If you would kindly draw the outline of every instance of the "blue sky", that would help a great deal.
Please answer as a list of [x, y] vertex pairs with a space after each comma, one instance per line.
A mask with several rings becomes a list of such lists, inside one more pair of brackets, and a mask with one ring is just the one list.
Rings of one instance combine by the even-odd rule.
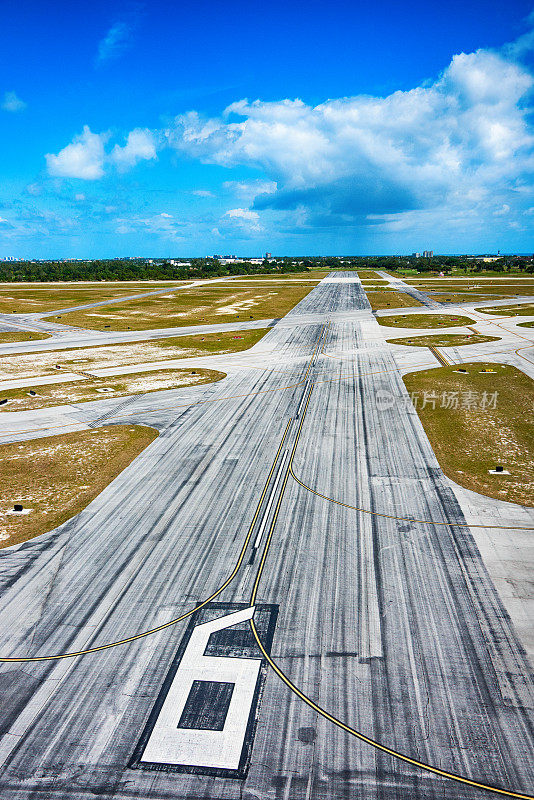
[[268, 4], [200, 2], [43, 3], [22, 1], [4, 6], [0, 16], [3, 34], [0, 61], [0, 257], [73, 257], [205, 255], [217, 252], [296, 254], [402, 253], [431, 248], [437, 252], [534, 251], [534, 130], [532, 113], [534, 77], [534, 20], [532, 1], [504, 3], [450, 0], [447, 4], [383, 2], [272, 2]]

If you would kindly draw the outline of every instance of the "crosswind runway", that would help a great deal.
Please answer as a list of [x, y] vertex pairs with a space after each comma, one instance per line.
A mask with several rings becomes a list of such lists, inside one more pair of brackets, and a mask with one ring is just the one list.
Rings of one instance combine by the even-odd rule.
[[[383, 403], [383, 397], [408, 397], [356, 275], [337, 273], [323, 281], [247, 354], [255, 368], [241, 370], [195, 394], [200, 403], [162, 405], [160, 392], [140, 399], [113, 420], [156, 425], [162, 433], [83, 513], [49, 534], [0, 554], [0, 657], [32, 659], [96, 648], [96, 652], [54, 660], [0, 663], [2, 718], [0, 793], [2, 800], [172, 798], [242, 800], [455, 799], [492, 796], [475, 784], [494, 786], [516, 797], [532, 795], [534, 781], [533, 692], [529, 665], [410, 402]], [[465, 785], [396, 758], [391, 751], [471, 781]], [[252, 625], [265, 652], [250, 637], [250, 606], [256, 610]], [[382, 751], [350, 734], [351, 729], [384, 746]], [[376, 510], [391, 517], [372, 516], [356, 509]]]

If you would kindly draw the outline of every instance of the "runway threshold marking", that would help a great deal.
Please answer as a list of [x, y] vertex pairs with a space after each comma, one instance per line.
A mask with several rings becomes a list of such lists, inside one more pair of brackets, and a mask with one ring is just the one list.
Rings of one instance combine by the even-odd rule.
[[[309, 707], [330, 722], [351, 735], [376, 749], [386, 753], [392, 757], [423, 770], [447, 779], [486, 791], [495, 793], [520, 800], [534, 800], [534, 795], [528, 795], [477, 781], [458, 774], [447, 771], [410, 757], [375, 740], [340, 720], [315, 702], [295, 685], [271, 656], [262, 642], [252, 617], [249, 622], [253, 634], [257, 644], [268, 664], [287, 687]], [[255, 605], [260, 582], [268, 554], [289, 474], [295, 477], [292, 471], [292, 462], [298, 443], [314, 385], [313, 383], [310, 388], [289, 461], [281, 491], [265, 545], [252, 591], [250, 602], [251, 606]]]

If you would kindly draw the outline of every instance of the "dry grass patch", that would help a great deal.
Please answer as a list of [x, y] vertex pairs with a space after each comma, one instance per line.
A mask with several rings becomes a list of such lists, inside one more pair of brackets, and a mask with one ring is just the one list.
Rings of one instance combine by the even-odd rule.
[[0, 344], [4, 344], [29, 341], [32, 340], [39, 340], [51, 338], [50, 334], [45, 334], [30, 332], [14, 331], [12, 332], [0, 332]]
[[149, 341], [134, 342], [81, 348], [75, 348], [59, 351], [42, 351], [25, 354], [0, 356], [0, 380], [7, 380], [17, 377], [33, 377], [37, 375], [58, 373], [56, 366], [73, 371], [82, 371], [147, 362], [155, 362], [178, 358], [196, 357], [242, 351], [254, 346], [270, 329], [254, 329], [241, 331], [231, 331], [191, 336], [171, 337]]
[[217, 381], [225, 377], [224, 373], [215, 370], [192, 368], [169, 368], [157, 369], [117, 376], [97, 378], [82, 378], [78, 381], [51, 384], [4, 391], [0, 389], [0, 399], [8, 399], [7, 404], [0, 406], [0, 412], [20, 411], [113, 398], [165, 390], [196, 386]]
[[387, 339], [388, 343], [424, 347], [455, 347], [473, 344], [479, 344], [487, 342], [497, 341], [501, 338], [479, 334], [439, 334], [437, 335], [421, 336], [410, 338]]
[[[485, 295], [481, 293], [435, 293], [431, 292], [428, 296], [432, 299], [442, 303], [457, 303], [478, 302], [482, 302], [488, 300], [507, 299], [507, 295]], [[425, 292], [429, 290], [420, 290]]]
[[237, 277], [231, 281], [233, 283], [238, 280], [245, 281], [251, 280], [255, 282], [265, 280], [272, 280], [276, 281], [280, 280], [285, 281], [294, 279], [298, 279], [302, 280], [306, 279], [319, 281], [330, 274], [331, 270], [308, 270], [310, 271], [302, 272], [275, 273], [252, 275], [245, 275]]
[[359, 278], [363, 281], [363, 280], [370, 279], [374, 281], [379, 281], [383, 278], [374, 270], [363, 269], [361, 270], [357, 270], [357, 274]]
[[470, 291], [475, 291], [492, 294], [502, 292], [506, 294], [519, 293], [529, 293], [529, 291], [534, 291], [534, 279], [525, 279], [516, 281], [510, 280], [496, 280], [494, 278], [480, 280], [472, 279], [456, 280], [452, 279], [448, 280], [441, 279], [427, 280], [415, 280], [406, 279], [406, 282], [413, 286], [422, 290], [427, 289], [431, 291], [457, 291], [461, 292]]
[[[35, 440], [0, 445], [0, 548], [22, 542], [51, 530], [80, 512], [156, 438], [158, 433], [155, 429], [144, 426], [119, 425], [58, 435]], [[18, 502], [26, 509], [32, 509], [29, 514], [11, 515], [6, 513]]]
[[476, 321], [468, 317], [460, 315], [430, 314], [405, 314], [407, 315], [385, 316], [381, 316], [376, 318], [379, 324], [389, 327], [416, 328], [443, 328], [469, 325]]
[[386, 289], [373, 291], [366, 291], [367, 296], [371, 305], [372, 310], [378, 310], [388, 308], [398, 308], [419, 306], [423, 304], [418, 300], [404, 293]]
[[[103, 301], [149, 291], [156, 291], [160, 288], [165, 289], [165, 284], [157, 285], [136, 285], [119, 287], [109, 283], [92, 285], [76, 288], [71, 287], [62, 289], [52, 288], [4, 288], [0, 293], [0, 313], [44, 313], [73, 306]], [[175, 281], [169, 289], [180, 286], [187, 285], [188, 280], [180, 283]]]
[[480, 312], [495, 315], [522, 316], [534, 316], [534, 305], [526, 303], [521, 305], [515, 305], [495, 307], [491, 307], [477, 308], [476, 310]]
[[[417, 397], [416, 408], [438, 460], [445, 474], [464, 487], [491, 497], [530, 506], [534, 506], [534, 480], [532, 466], [534, 459], [534, 382], [522, 372], [512, 366], [478, 362], [461, 364], [461, 368], [467, 370], [467, 374], [456, 373], [457, 366], [440, 368], [409, 374], [404, 377], [406, 388]], [[442, 397], [458, 397], [458, 407], [442, 407]], [[492, 475], [487, 471], [501, 464], [511, 475]], [[431, 401], [424, 404], [425, 392], [436, 397], [434, 409]], [[483, 408], [484, 391], [489, 399], [489, 407]], [[496, 392], [495, 408], [492, 407], [491, 396]], [[492, 369], [493, 373], [481, 373], [485, 369]]]
[[62, 323], [97, 330], [109, 329], [113, 331], [153, 329], [184, 326], [202, 323], [228, 323], [243, 320], [283, 317], [316, 286], [314, 282], [303, 284], [282, 283], [265, 286], [251, 284], [247, 286], [233, 286], [231, 282], [208, 284], [174, 293], [170, 291], [164, 294], [105, 307], [69, 313], [62, 315]]

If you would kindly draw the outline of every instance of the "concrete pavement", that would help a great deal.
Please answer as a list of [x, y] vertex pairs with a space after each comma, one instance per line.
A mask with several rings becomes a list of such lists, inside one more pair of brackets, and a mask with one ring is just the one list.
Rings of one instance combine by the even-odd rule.
[[[443, 476], [413, 407], [408, 403], [383, 404], [384, 395], [406, 396], [399, 370], [356, 276], [336, 273], [322, 282], [246, 355], [264, 369], [235, 369], [224, 381], [196, 390], [143, 396], [116, 410], [112, 421], [155, 424], [161, 435], [77, 517], [37, 540], [0, 552], [0, 655], [39, 657], [106, 644], [158, 626], [189, 611], [227, 582], [246, 543], [243, 561], [217, 601], [247, 605], [256, 591], [256, 602], [279, 607], [271, 656], [298, 689], [343, 722], [396, 751], [472, 780], [527, 793], [534, 784], [533, 699], [531, 667], [481, 558], [453, 489]], [[100, 796], [106, 798], [179, 798], [309, 800], [421, 798], [456, 800], [487, 797], [486, 791], [436, 776], [371, 747], [317, 714], [270, 671], [257, 701], [246, 777], [132, 768], [131, 759], [173, 668], [179, 669], [180, 643], [186, 649], [186, 621], [116, 647], [66, 660], [1, 664], [0, 681], [4, 722], [0, 750], [0, 794], [6, 800], [46, 800]], [[90, 425], [114, 401], [99, 401], [65, 411], [72, 423]], [[253, 544], [265, 518], [265, 531], [255, 554]], [[313, 493], [311, 489], [348, 505], [341, 506]], [[29, 412], [41, 433], [43, 420]], [[2, 416], [0, 430], [10, 423]]]

